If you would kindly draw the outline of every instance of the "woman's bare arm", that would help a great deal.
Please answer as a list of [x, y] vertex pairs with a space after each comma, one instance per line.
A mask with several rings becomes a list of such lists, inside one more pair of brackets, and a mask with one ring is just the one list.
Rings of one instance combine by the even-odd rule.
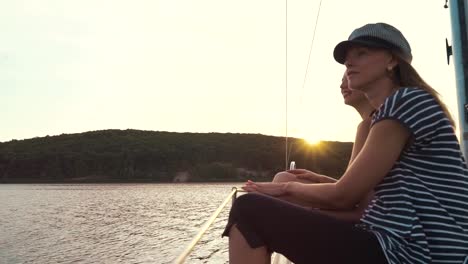
[[[409, 131], [405, 127], [395, 120], [383, 120], [373, 126], [361, 151], [340, 179], [336, 183], [314, 184], [303, 184], [295, 182], [285, 183], [283, 187], [285, 193], [306, 201], [318, 208], [345, 209], [351, 209], [366, 197], [379, 182], [385, 177], [399, 157], [409, 137]], [[281, 192], [275, 191], [274, 193], [277, 195]]]
[[293, 169], [295, 170], [291, 170], [285, 171], [295, 176], [298, 182], [299, 181], [303, 180], [310, 181], [310, 183], [333, 183], [337, 181], [336, 179], [328, 176], [319, 174], [308, 170], [302, 169]]
[[365, 210], [373, 199], [374, 195], [373, 191], [371, 191], [364, 200], [359, 203], [355, 208], [348, 210], [335, 210], [319, 209], [319, 212], [335, 218], [340, 220], [358, 223], [364, 213]]
[[361, 150], [368, 136], [370, 129], [371, 122], [371, 118], [370, 117], [365, 119], [360, 122], [357, 128], [355, 139], [352, 150], [351, 156], [349, 161], [348, 166], [352, 163]]

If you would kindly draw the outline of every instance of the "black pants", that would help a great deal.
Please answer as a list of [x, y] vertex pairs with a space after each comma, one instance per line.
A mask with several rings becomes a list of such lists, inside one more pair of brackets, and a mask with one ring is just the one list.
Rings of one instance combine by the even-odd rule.
[[252, 248], [266, 246], [269, 251], [279, 252], [296, 264], [307, 263], [317, 264], [322, 263], [330, 264], [339, 263], [357, 263], [361, 264], [370, 263], [374, 264], [387, 263], [380, 245], [374, 234], [365, 230], [358, 228], [352, 223], [338, 220], [311, 209], [304, 208], [269, 196], [250, 193], [237, 198], [230, 212], [228, 223], [222, 236], [229, 236], [230, 229], [234, 223]]

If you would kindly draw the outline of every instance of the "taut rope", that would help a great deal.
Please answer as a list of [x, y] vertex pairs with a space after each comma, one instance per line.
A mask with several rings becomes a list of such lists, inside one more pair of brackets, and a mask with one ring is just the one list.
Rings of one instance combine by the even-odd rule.
[[230, 199], [236, 195], [238, 190], [235, 186], [230, 193], [222, 203], [207, 221], [196, 236], [193, 239], [190, 243], [174, 262], [176, 264], [180, 264], [184, 263], [185, 260], [203, 235], [208, 229], [215, 220], [222, 210], [226, 205]]

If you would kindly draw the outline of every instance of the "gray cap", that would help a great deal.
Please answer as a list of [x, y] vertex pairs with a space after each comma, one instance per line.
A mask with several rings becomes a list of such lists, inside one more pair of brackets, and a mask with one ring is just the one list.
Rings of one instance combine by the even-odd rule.
[[412, 57], [411, 48], [408, 42], [400, 31], [391, 25], [384, 23], [377, 23], [373, 24], [367, 24], [353, 31], [347, 41], [340, 42], [335, 48], [333, 54], [336, 61], [344, 65], [347, 50], [354, 45], [361, 45], [369, 47], [381, 48], [388, 49], [409, 63], [411, 63]]

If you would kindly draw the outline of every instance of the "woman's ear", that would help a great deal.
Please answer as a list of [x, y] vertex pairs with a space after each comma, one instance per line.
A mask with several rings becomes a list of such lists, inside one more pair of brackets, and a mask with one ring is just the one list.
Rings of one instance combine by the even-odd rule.
[[391, 55], [391, 56], [387, 66], [387, 71], [391, 71], [399, 64], [399, 60], [398, 57], [392, 54]]

